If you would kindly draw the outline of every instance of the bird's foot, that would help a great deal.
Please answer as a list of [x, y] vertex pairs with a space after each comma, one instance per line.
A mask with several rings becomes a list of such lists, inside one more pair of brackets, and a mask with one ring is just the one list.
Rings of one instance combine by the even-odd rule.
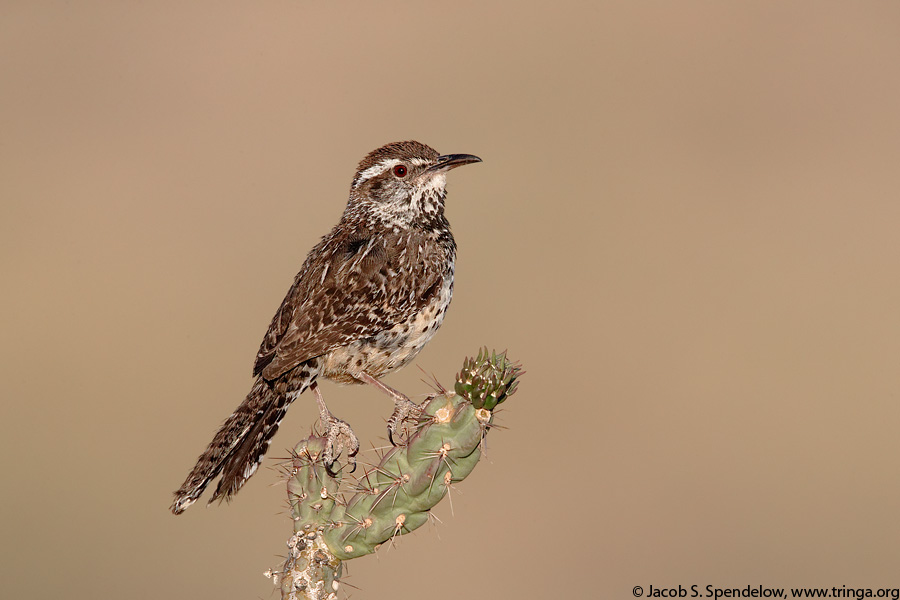
[[322, 457], [323, 462], [328, 470], [333, 473], [332, 466], [346, 447], [348, 464], [352, 466], [351, 472], [355, 471], [356, 465], [356, 456], [360, 447], [358, 439], [347, 422], [334, 416], [327, 408], [322, 397], [317, 385], [313, 384], [312, 389], [315, 394], [320, 413], [320, 420], [324, 429], [326, 441]]
[[395, 436], [400, 439], [399, 433], [405, 423], [417, 421], [424, 411], [423, 405], [418, 405], [405, 396], [394, 398], [394, 410], [387, 422], [388, 437], [392, 445], [396, 446], [399, 445], [395, 441]]
[[387, 423], [388, 428], [388, 437], [393, 447], [398, 445], [394, 440], [395, 436], [398, 436], [403, 424], [412, 421], [417, 420], [424, 410], [424, 405], [419, 405], [410, 400], [406, 395], [386, 385], [371, 375], [363, 371], [354, 375], [355, 378], [365, 383], [372, 385], [391, 397], [394, 402], [394, 410]]
[[326, 415], [321, 413], [320, 418], [325, 430], [326, 445], [321, 460], [331, 472], [333, 465], [345, 448], [347, 449], [347, 461], [351, 468], [350, 473], [356, 469], [356, 456], [360, 447], [358, 439], [347, 422], [336, 417], [328, 411]]

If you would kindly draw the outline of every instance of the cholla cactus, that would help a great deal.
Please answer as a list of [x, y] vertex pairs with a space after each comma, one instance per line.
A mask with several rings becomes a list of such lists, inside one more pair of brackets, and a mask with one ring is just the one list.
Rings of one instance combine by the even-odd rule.
[[444, 391], [425, 402], [411, 437], [404, 445], [392, 448], [358, 478], [346, 494], [341, 492], [342, 474], [329, 472], [322, 460], [324, 440], [315, 436], [303, 441], [295, 448], [287, 487], [295, 533], [288, 542], [289, 554], [280, 576], [283, 599], [307, 598], [313, 600], [336, 599], [342, 568], [341, 561], [369, 554], [395, 536], [410, 532], [428, 521], [428, 513], [446, 494], [451, 485], [462, 480], [473, 470], [481, 455], [481, 443], [493, 419], [493, 409], [514, 393], [521, 369], [507, 360], [505, 354], [488, 353], [485, 348], [476, 359], [467, 359], [456, 383], [456, 394]]

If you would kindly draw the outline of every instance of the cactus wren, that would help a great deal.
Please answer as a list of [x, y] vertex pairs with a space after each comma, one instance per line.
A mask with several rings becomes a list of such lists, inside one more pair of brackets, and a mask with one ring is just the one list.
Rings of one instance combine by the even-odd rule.
[[441, 324], [452, 295], [456, 247], [444, 211], [446, 172], [456, 167], [482, 161], [478, 157], [465, 154], [442, 155], [417, 141], [391, 143], [370, 153], [360, 163], [351, 185], [349, 200], [338, 224], [311, 250], [270, 325], [257, 354], [253, 371], [256, 380], [245, 400], [222, 425], [176, 494], [170, 510], [177, 515], [197, 500], [211, 480], [222, 474], [211, 500], [231, 498], [257, 469], [290, 403], [309, 387], [314, 393], [327, 439], [324, 461], [331, 465], [345, 447], [351, 461], [360, 446], [348, 424], [332, 415], [326, 407], [316, 381], [319, 375], [340, 383], [369, 383], [392, 397], [396, 406], [387, 426], [391, 442], [401, 422], [419, 409], [406, 396], [382, 383], [378, 378], [409, 363], [431, 338]]

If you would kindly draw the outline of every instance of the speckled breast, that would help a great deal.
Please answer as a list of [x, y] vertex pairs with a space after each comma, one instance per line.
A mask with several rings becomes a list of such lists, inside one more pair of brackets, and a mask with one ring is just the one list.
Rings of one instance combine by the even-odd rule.
[[333, 350], [324, 357], [322, 373], [325, 377], [340, 383], [360, 383], [352, 374], [364, 371], [374, 377], [379, 378], [409, 363], [432, 338], [443, 321], [452, 297], [453, 287], [453, 275], [452, 270], [445, 277], [438, 293], [434, 295], [432, 300], [410, 318], [370, 338], [363, 339]]

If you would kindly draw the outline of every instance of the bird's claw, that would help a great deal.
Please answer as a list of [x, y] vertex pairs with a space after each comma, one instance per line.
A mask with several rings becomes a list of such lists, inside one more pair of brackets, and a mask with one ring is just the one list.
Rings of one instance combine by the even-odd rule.
[[352, 465], [351, 473], [356, 470], [356, 456], [360, 447], [358, 439], [347, 422], [339, 419], [329, 412], [321, 414], [320, 418], [325, 429], [325, 435], [326, 441], [322, 459], [328, 470], [333, 473], [332, 466], [346, 447], [348, 464]]
[[416, 420], [420, 417], [424, 410], [423, 406], [419, 405], [404, 397], [405, 398], [395, 398], [395, 404], [393, 413], [387, 422], [387, 428], [389, 441], [394, 446], [398, 445], [393, 438], [398, 435], [403, 424], [407, 422]]

